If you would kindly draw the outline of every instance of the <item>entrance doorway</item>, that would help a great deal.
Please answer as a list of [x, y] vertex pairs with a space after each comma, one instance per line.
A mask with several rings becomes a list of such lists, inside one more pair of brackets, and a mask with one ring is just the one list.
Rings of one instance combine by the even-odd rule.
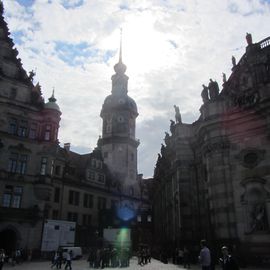
[[0, 232], [0, 248], [2, 248], [4, 249], [6, 254], [10, 256], [13, 250], [14, 251], [16, 248], [17, 240], [17, 235], [15, 231], [11, 229], [4, 229], [4, 230]]

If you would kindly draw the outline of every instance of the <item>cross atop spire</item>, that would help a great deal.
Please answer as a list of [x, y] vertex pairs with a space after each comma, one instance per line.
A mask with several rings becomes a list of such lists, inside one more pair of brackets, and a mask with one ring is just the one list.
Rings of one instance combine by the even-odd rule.
[[122, 63], [122, 28], [120, 28], [120, 44], [119, 59], [119, 63]]
[[114, 67], [115, 72], [118, 74], [124, 74], [126, 70], [126, 66], [123, 64], [122, 59], [122, 27], [120, 30], [120, 44], [119, 57], [119, 61]]

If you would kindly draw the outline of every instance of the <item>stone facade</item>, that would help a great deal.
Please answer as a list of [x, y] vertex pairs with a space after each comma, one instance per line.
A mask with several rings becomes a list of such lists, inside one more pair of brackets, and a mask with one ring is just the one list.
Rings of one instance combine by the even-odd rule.
[[270, 37], [257, 43], [252, 43], [252, 35], [248, 34], [246, 51], [237, 64], [233, 56], [232, 72], [227, 81], [224, 73], [222, 89], [220, 91], [217, 83], [211, 80], [208, 86], [203, 85], [202, 97], [203, 101], [198, 120], [191, 124], [182, 123], [180, 117], [176, 118], [176, 123], [172, 120], [170, 128], [171, 134], [166, 133], [165, 142], [157, 161], [154, 177], [154, 193], [153, 197], [154, 219], [160, 221], [155, 223], [155, 234], [160, 243], [167, 243], [175, 245], [188, 245], [192, 248], [199, 244], [200, 239], [206, 238], [212, 247], [218, 249], [223, 245], [227, 244], [237, 252], [245, 252], [248, 258], [259, 256], [266, 256], [270, 248], [270, 145], [269, 137], [270, 81]]
[[[136, 104], [132, 99], [122, 92], [122, 83], [127, 82], [127, 76], [120, 70], [123, 65], [122, 61], [115, 66], [116, 73], [113, 77], [113, 91], [111, 97], [120, 107], [109, 108], [106, 103], [110, 97], [106, 98], [101, 114], [103, 121], [103, 133], [92, 153], [81, 155], [70, 150], [70, 144], [65, 144], [63, 148], [59, 146], [58, 134], [61, 112], [53, 93], [47, 102], [43, 100], [40, 84], [33, 84], [34, 71], [27, 74], [23, 68], [12, 40], [9, 36], [8, 28], [3, 16], [3, 6], [0, 0], [0, 247], [6, 249], [7, 254], [16, 248], [31, 249], [39, 252], [41, 245], [43, 222], [47, 219], [75, 221], [77, 225], [76, 238], [76, 244], [82, 246], [92, 245], [97, 233], [101, 235], [103, 227], [101, 219], [102, 211], [109, 210], [113, 211], [117, 207], [129, 207], [140, 212], [149, 207], [144, 191], [145, 187], [144, 180], [137, 173], [137, 152], [138, 142], [135, 138], [135, 120], [138, 114]], [[121, 225], [119, 219], [112, 219], [109, 225], [116, 227]], [[106, 125], [109, 121], [113, 115], [111, 130]], [[134, 192], [122, 187], [126, 185], [134, 188]], [[125, 159], [128, 155], [130, 159], [126, 165]], [[124, 153], [123, 159], [118, 158]], [[127, 92], [127, 85], [123, 87]], [[119, 114], [111, 112], [116, 110]], [[134, 226], [138, 223], [135, 219]]]

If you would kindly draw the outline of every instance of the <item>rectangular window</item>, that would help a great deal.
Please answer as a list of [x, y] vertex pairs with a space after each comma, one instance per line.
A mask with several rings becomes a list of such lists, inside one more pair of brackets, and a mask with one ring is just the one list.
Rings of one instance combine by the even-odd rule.
[[83, 204], [85, 208], [93, 208], [93, 195], [91, 194], [86, 194], [85, 192], [84, 197], [84, 202]]
[[26, 137], [27, 135], [27, 128], [28, 124], [27, 121], [22, 120], [20, 123], [20, 125], [18, 129], [18, 136], [22, 137]]
[[50, 125], [46, 125], [45, 127], [44, 140], [46, 141], [50, 141], [51, 137], [51, 126]]
[[10, 118], [9, 127], [9, 133], [13, 135], [16, 135], [17, 133], [17, 119], [13, 118], [11, 120]]
[[16, 153], [11, 153], [11, 155], [9, 159], [8, 170], [10, 172], [15, 173], [16, 171], [18, 159], [18, 154]]
[[21, 195], [17, 194], [14, 194], [13, 197], [12, 204], [12, 208], [20, 208], [21, 202]]
[[2, 205], [3, 207], [20, 208], [21, 204], [23, 188], [20, 186], [15, 186], [7, 185], [6, 184], [5, 189], [3, 196]]
[[12, 195], [9, 193], [4, 193], [3, 196], [2, 206], [5, 207], [10, 207], [11, 203], [11, 201]]
[[77, 222], [78, 220], [78, 214], [74, 212], [69, 212], [68, 211], [67, 216], [68, 221], [72, 221]]
[[78, 206], [79, 204], [79, 194], [80, 196], [79, 192], [71, 190], [69, 192], [69, 204]]
[[60, 188], [58, 187], [56, 187], [54, 191], [55, 191], [54, 194], [54, 202], [59, 203], [60, 201]]
[[102, 183], [103, 185], [105, 183], [105, 179], [104, 175], [100, 174], [98, 176], [98, 182]]
[[98, 197], [98, 210], [106, 209], [106, 198], [102, 197]]
[[18, 161], [17, 168], [17, 173], [21, 174], [25, 174], [26, 173], [27, 163], [27, 155], [20, 155], [20, 157]]
[[83, 225], [85, 226], [89, 225], [87, 226], [91, 225], [92, 216], [90, 215], [84, 214], [83, 217]]
[[52, 213], [52, 219], [53, 219], [57, 220], [59, 215], [59, 211], [57, 210], [53, 210]]
[[38, 125], [36, 123], [32, 123], [30, 127], [29, 134], [29, 138], [32, 139], [36, 139], [37, 137], [37, 133]]
[[46, 157], [42, 157], [41, 160], [40, 174], [42, 175], [46, 175], [47, 167], [48, 158]]
[[87, 173], [87, 179], [90, 180], [95, 180], [95, 172], [90, 170], [88, 170]]
[[55, 174], [59, 176], [61, 175], [61, 166], [57, 165], [55, 168]]
[[93, 158], [91, 163], [93, 168], [96, 168], [96, 160], [94, 159]]

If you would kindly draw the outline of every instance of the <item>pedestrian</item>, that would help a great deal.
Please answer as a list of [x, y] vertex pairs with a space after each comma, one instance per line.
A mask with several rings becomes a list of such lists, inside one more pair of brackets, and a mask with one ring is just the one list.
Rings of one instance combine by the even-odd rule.
[[55, 251], [53, 256], [52, 259], [52, 263], [51, 268], [52, 268], [57, 265], [58, 256], [59, 256], [57, 251]]
[[0, 249], [0, 270], [2, 270], [4, 264], [5, 258], [5, 253], [3, 249]]
[[239, 268], [238, 264], [236, 260], [233, 256], [229, 254], [228, 249], [226, 246], [223, 246], [221, 250], [222, 254], [222, 256], [219, 260], [220, 263], [223, 270], [239, 270]]
[[184, 247], [183, 254], [183, 264], [184, 268], [188, 268], [189, 270], [190, 266], [190, 253], [188, 249], [186, 248], [188, 247]]
[[68, 270], [72, 270], [72, 258], [73, 254], [71, 249], [68, 253], [67, 251], [66, 260], [65, 270], [68, 268], [70, 269]]
[[198, 258], [202, 268], [202, 270], [210, 270], [211, 268], [211, 256], [210, 251], [207, 246], [206, 244], [206, 240], [201, 240], [200, 244], [201, 246], [201, 250]]

